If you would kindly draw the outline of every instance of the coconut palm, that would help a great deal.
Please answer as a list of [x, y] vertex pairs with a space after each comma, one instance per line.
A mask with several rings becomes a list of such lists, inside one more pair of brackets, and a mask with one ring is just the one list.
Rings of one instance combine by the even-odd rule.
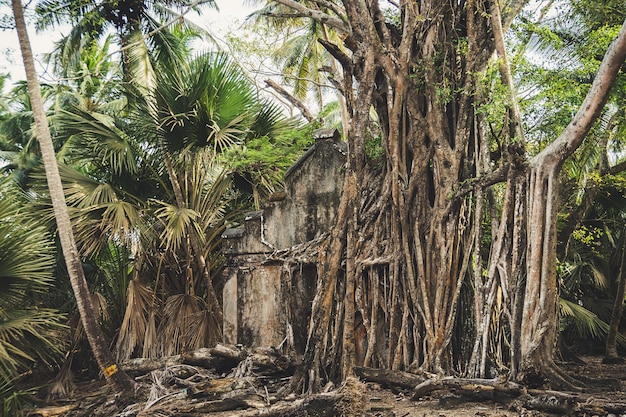
[[[95, 0], [79, 3], [69, 0], [44, 0], [37, 5], [40, 27], [48, 27], [69, 22], [72, 26], [71, 32], [58, 43], [56, 56], [61, 62], [61, 67], [69, 62], [77, 62], [76, 53], [112, 31], [116, 36], [120, 47], [122, 68], [125, 78], [148, 88], [152, 85], [153, 67], [158, 60], [162, 61], [180, 58], [179, 39], [167, 28], [168, 24], [179, 21], [181, 16], [191, 11], [199, 11], [202, 5], [214, 6], [214, 0], [130, 1], [112, 2]], [[184, 21], [186, 27], [194, 27], [190, 22]]]
[[[345, 101], [338, 88], [342, 75], [336, 60], [322, 45], [330, 43], [338, 44], [339, 35], [335, 31], [313, 19], [309, 20], [304, 19], [297, 14], [291, 14], [290, 9], [276, 2], [269, 2], [251, 16], [251, 21], [258, 25], [269, 26], [283, 33], [283, 44], [276, 51], [273, 58], [280, 67], [284, 82], [291, 87], [293, 96], [297, 99], [305, 100], [311, 92], [320, 112], [325, 108], [325, 96], [329, 91], [336, 90], [338, 106], [336, 110], [341, 119], [339, 127], [342, 132], [347, 130], [347, 111]], [[330, 2], [321, 11], [334, 15], [341, 15], [341, 5]], [[315, 3], [308, 3], [309, 7], [317, 10], [321, 7]], [[285, 16], [293, 15], [293, 19], [285, 19]]]
[[[8, 94], [6, 103], [7, 109], [0, 124], [0, 158], [3, 162], [2, 171], [13, 173], [24, 187], [28, 181], [29, 172], [41, 163], [40, 152], [38, 144], [32, 128], [33, 122], [33, 110], [25, 81], [17, 82]], [[44, 101], [49, 102], [51, 89], [45, 85], [42, 89]]]
[[104, 337], [98, 324], [79, 255], [75, 242], [58, 167], [50, 132], [43, 105], [41, 92], [25, 22], [22, 5], [19, 0], [12, 0], [12, 8], [26, 74], [29, 94], [32, 104], [38, 141], [40, 145], [42, 158], [46, 171], [46, 177], [61, 243], [70, 279], [85, 332], [97, 362], [109, 382], [119, 390], [132, 395], [134, 388], [134, 383], [125, 372], [119, 369], [107, 347]]

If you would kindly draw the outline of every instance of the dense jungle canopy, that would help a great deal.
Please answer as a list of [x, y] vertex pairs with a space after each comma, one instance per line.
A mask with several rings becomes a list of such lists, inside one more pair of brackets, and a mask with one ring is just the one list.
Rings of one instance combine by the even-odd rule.
[[[625, 343], [620, 323], [626, 282], [626, 1], [581, 0], [267, 0], [233, 33], [214, 33], [202, 26], [203, 12], [216, 6], [211, 0], [142, 1], [44, 0], [24, 5], [14, 0], [2, 20], [3, 36], [19, 34], [27, 81], [0, 76], [0, 392], [3, 413], [10, 416], [39, 385], [51, 395], [67, 395], [75, 374], [101, 372], [114, 387], [128, 389], [135, 384], [116, 364], [129, 358], [157, 358], [214, 346], [222, 340], [222, 232], [281, 189], [284, 171], [313, 143], [313, 132], [321, 127], [338, 129], [349, 148], [336, 224], [318, 248], [317, 284], [302, 362], [291, 379], [290, 391], [314, 393], [354, 375], [356, 365], [420, 374], [489, 378], [497, 376], [532, 387], [547, 383], [554, 388], [580, 389], [580, 383], [558, 367], [558, 361], [584, 351], [589, 343], [608, 358], [618, 360]], [[48, 73], [37, 74], [26, 33], [63, 24], [72, 28], [44, 58]]]

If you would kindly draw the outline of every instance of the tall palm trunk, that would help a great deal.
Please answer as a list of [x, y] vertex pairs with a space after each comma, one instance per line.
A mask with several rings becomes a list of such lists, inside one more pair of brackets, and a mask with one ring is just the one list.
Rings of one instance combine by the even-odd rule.
[[130, 393], [134, 392], [134, 382], [117, 366], [112, 354], [108, 348], [103, 334], [96, 319], [97, 315], [94, 308], [71, 227], [71, 223], [51, 137], [45, 113], [33, 57], [22, 8], [21, 0], [12, 0], [12, 6], [26, 74], [29, 95], [31, 100], [37, 135], [40, 145], [51, 199], [57, 224], [58, 232], [71, 283], [84, 329], [97, 362], [107, 379], [116, 389]]

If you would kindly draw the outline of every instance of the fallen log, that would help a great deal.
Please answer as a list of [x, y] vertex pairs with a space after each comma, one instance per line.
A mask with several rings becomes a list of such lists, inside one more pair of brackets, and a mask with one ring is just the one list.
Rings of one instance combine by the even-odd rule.
[[528, 390], [528, 394], [521, 398], [521, 406], [528, 409], [533, 409], [544, 412], [557, 413], [574, 416], [607, 415], [622, 415], [626, 414], [626, 401], [619, 401], [612, 398], [602, 398], [597, 396], [597, 394], [583, 393], [569, 393], [551, 390], [534, 390]]
[[218, 378], [195, 384], [191, 384], [187, 390], [188, 395], [195, 398], [198, 397], [207, 397], [211, 396], [215, 397], [235, 391], [244, 389], [248, 387], [254, 387], [254, 382], [246, 378], [236, 378], [229, 377], [225, 378]]
[[377, 383], [384, 387], [390, 388], [407, 389], [411, 390], [425, 381], [424, 377], [416, 374], [405, 372], [388, 370], [386, 369], [377, 369], [357, 366], [355, 369], [355, 374], [365, 381]]
[[161, 358], [136, 358], [123, 361], [120, 365], [123, 370], [133, 376], [145, 374], [158, 369], [163, 369], [178, 365], [188, 365], [201, 367], [207, 369], [215, 369], [219, 374], [231, 370], [244, 361], [248, 361], [248, 367], [266, 375], [280, 374], [292, 372], [298, 363], [294, 358], [283, 354], [272, 348], [257, 348], [249, 351], [235, 346], [219, 344], [212, 348], [203, 348], [187, 353]]
[[177, 401], [147, 408], [138, 413], [136, 417], [145, 417], [158, 415], [161, 416], [195, 416], [208, 415], [212, 413], [245, 409], [265, 407], [267, 404], [262, 396], [256, 394], [245, 393], [215, 400], [197, 401]]
[[77, 405], [65, 405], [63, 406], [53, 406], [42, 408], [36, 409], [30, 412], [29, 412], [28, 416], [39, 417], [53, 417], [66, 415], [69, 412], [77, 408]]
[[613, 399], [600, 398], [595, 394], [572, 393], [550, 390], [528, 389], [524, 386], [514, 382], [497, 379], [478, 379], [449, 377], [447, 378], [435, 378], [427, 380], [419, 384], [413, 389], [412, 400], [417, 400], [434, 392], [444, 390], [458, 395], [457, 399], [478, 400], [493, 400], [505, 403], [511, 403], [520, 412], [524, 409], [531, 409], [546, 413], [574, 416], [605, 415], [622, 415], [626, 413], [626, 401], [617, 401]]
[[471, 397], [482, 397], [491, 398], [498, 394], [504, 394], [510, 397], [517, 397], [526, 393], [526, 388], [519, 384], [509, 381], [504, 381], [500, 379], [460, 378], [449, 377], [445, 378], [429, 379], [417, 385], [413, 390], [412, 400], [416, 400], [432, 392], [439, 390], [447, 390]]
[[530, 390], [528, 394], [522, 400], [523, 408], [538, 410], [544, 412], [554, 413], [568, 415], [573, 415], [577, 409], [580, 398], [577, 396], [556, 391], [542, 390]]

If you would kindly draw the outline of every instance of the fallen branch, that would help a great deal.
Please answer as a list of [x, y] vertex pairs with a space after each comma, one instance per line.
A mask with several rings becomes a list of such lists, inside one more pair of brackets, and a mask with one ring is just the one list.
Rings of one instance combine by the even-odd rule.
[[424, 382], [425, 378], [416, 374], [398, 371], [394, 371], [385, 369], [377, 369], [365, 367], [356, 367], [355, 370], [356, 375], [366, 381], [377, 383], [385, 387], [391, 388], [408, 389], [413, 389], [418, 385]]
[[283, 354], [272, 348], [257, 348], [250, 351], [229, 345], [219, 344], [213, 348], [202, 348], [195, 351], [163, 358], [138, 358], [127, 360], [121, 363], [122, 369], [132, 375], [141, 375], [159, 369], [163, 369], [178, 365], [189, 365], [218, 370], [218, 372], [225, 372], [236, 367], [245, 360], [248, 364], [248, 368], [260, 373], [267, 375], [279, 374], [292, 371], [298, 362], [294, 358]]
[[336, 391], [309, 396], [288, 402], [282, 402], [260, 409], [246, 411], [238, 414], [233, 414], [232, 417], [251, 417], [262, 416], [269, 417], [309, 415], [322, 416], [350, 417], [364, 414], [366, 402], [365, 395], [365, 387], [355, 378], [348, 378], [342, 387]]
[[441, 390], [447, 390], [471, 397], [479, 396], [492, 398], [498, 394], [504, 394], [513, 397], [517, 397], [527, 392], [525, 387], [516, 383], [499, 379], [481, 379], [459, 378], [442, 378], [440, 379], [430, 379], [421, 383], [414, 388], [413, 392], [412, 399], [416, 400], [434, 391]]
[[27, 416], [50, 417], [61, 416], [66, 414], [71, 411], [78, 407], [75, 405], [65, 405], [63, 406], [54, 406], [37, 409], [30, 412]]
[[547, 413], [555, 413], [573, 416], [606, 415], [612, 414], [619, 415], [626, 413], [626, 402], [598, 398], [592, 394], [572, 393], [550, 390], [528, 389], [524, 386], [514, 382], [497, 379], [487, 379], [451, 378], [432, 378], [417, 385], [413, 390], [412, 400], [416, 401], [436, 391], [445, 390], [464, 398], [472, 400], [495, 400], [499, 402], [507, 403], [515, 399], [514, 405], [520, 412], [524, 409], [532, 409]]

